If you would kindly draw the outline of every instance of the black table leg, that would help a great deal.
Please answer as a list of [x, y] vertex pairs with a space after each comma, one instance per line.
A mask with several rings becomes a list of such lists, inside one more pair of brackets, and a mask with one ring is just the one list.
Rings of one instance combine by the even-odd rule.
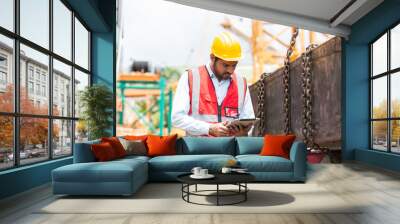
[[219, 184], [217, 184], [217, 206], [219, 206]]
[[195, 192], [197, 192], [198, 191], [197, 184], [195, 184]]
[[245, 200], [243, 201], [247, 201], [247, 191], [248, 193], [247, 185], [247, 181], [245, 184]]
[[187, 187], [187, 193], [188, 191], [187, 196], [187, 201], [190, 202], [189, 198], [190, 192], [190, 184], [188, 184]]

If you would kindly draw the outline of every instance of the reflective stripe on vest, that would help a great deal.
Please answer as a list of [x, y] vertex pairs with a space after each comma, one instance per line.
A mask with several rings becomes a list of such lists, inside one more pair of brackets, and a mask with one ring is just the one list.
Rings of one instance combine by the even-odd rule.
[[207, 70], [206, 66], [200, 66], [199, 68], [190, 70], [188, 71], [189, 79], [190, 109], [188, 114], [197, 119], [212, 123], [230, 120], [240, 117], [239, 116], [240, 111], [242, 111], [247, 87], [246, 79], [235, 74], [232, 75], [232, 80], [229, 86], [225, 97], [220, 106], [218, 103], [214, 87], [210, 76]]

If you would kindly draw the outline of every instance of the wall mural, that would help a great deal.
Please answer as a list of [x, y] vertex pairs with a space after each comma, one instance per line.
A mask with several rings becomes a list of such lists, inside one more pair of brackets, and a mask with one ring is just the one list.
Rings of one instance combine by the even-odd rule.
[[[329, 162], [337, 162], [340, 160], [341, 140], [341, 50], [341, 39], [336, 37], [317, 47], [310, 52], [311, 81], [310, 85], [311, 103], [311, 122], [313, 129], [312, 133], [313, 139], [317, 146], [313, 147], [309, 154], [308, 158], [309, 162], [321, 162], [321, 160], [329, 160]], [[256, 126], [254, 130], [254, 135], [273, 134], [280, 134], [285, 133], [284, 98], [284, 84], [283, 79], [284, 67], [264, 77], [264, 104], [262, 109], [265, 117], [263, 122], [264, 130], [260, 130], [260, 125]], [[289, 83], [290, 93], [290, 116], [291, 132], [297, 136], [297, 139], [304, 140], [304, 136], [302, 130], [305, 126], [303, 120], [304, 113], [303, 90], [302, 73], [304, 68], [301, 56], [294, 61], [290, 63]], [[260, 81], [250, 86], [250, 91], [255, 112], [257, 115], [259, 102], [258, 97]]]

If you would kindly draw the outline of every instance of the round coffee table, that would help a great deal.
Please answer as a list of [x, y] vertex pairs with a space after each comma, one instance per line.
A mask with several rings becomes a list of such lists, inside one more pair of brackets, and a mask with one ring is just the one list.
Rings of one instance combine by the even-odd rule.
[[[231, 173], [225, 174], [219, 173], [213, 174], [215, 177], [211, 179], [194, 179], [190, 177], [191, 173], [186, 174], [178, 175], [177, 180], [182, 183], [181, 192], [182, 190], [182, 199], [187, 202], [190, 203], [202, 205], [217, 205], [217, 206], [238, 204], [247, 201], [247, 193], [249, 190], [246, 184], [255, 180], [255, 178], [253, 175], [246, 173]], [[216, 204], [206, 204], [194, 202], [190, 200], [190, 196], [216, 197]], [[231, 197], [234, 196], [240, 196], [239, 200], [229, 203], [221, 203], [221, 197]], [[215, 185], [217, 189], [213, 190], [198, 190], [196, 185]], [[234, 185], [238, 186], [237, 190], [228, 190], [220, 189], [220, 185]], [[192, 185], [196, 186], [194, 191], [190, 191], [190, 186], [194, 186]], [[214, 192], [216, 194], [205, 194], [210, 192]]]

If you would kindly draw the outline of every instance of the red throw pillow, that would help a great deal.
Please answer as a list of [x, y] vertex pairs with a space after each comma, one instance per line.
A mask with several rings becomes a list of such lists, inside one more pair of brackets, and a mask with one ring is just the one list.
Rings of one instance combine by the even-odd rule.
[[149, 135], [146, 140], [148, 148], [148, 156], [155, 157], [153, 156], [170, 155], [175, 155], [176, 153], [176, 144], [177, 134], [170, 136], [163, 136]]
[[265, 135], [264, 138], [264, 144], [262, 149], [260, 153], [260, 155], [265, 156], [278, 156], [283, 157], [289, 159], [291, 145], [297, 137], [294, 135]]
[[107, 142], [103, 142], [98, 144], [93, 144], [91, 145], [91, 149], [97, 161], [101, 161], [99, 162], [105, 161], [109, 161], [117, 158], [117, 157], [113, 148], [111, 144]]
[[120, 142], [118, 138], [116, 137], [103, 137], [101, 140], [101, 142], [106, 142], [110, 143], [110, 144], [114, 150], [117, 157], [118, 158], [124, 157], [126, 156], [126, 152], [123, 146]]

